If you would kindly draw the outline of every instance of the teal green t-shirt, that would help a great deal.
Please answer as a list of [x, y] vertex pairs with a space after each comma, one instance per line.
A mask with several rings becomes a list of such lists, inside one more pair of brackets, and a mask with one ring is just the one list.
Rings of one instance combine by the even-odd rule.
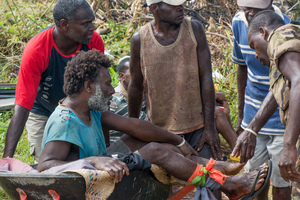
[[76, 115], [73, 111], [65, 107], [58, 106], [48, 119], [45, 129], [42, 144], [42, 150], [47, 143], [51, 141], [65, 141], [73, 144], [78, 146], [79, 148], [80, 159], [87, 157], [94, 156], [103, 155], [107, 154], [106, 148], [105, 141], [103, 134], [101, 122], [101, 112], [91, 110], [92, 121], [92, 125], [88, 126], [81, 121]]

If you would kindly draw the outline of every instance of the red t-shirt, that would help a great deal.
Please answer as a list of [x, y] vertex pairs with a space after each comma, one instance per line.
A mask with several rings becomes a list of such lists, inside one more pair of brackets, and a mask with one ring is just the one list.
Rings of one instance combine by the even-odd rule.
[[26, 46], [23, 52], [19, 74], [17, 83], [15, 104], [22, 106], [34, 113], [49, 116], [54, 110], [57, 105], [59, 100], [65, 97], [63, 90], [63, 79], [65, 67], [68, 61], [81, 50], [87, 51], [91, 49], [97, 49], [102, 53], [104, 53], [104, 45], [102, 39], [98, 33], [94, 32], [90, 43], [86, 45], [84, 44], [79, 44], [76, 52], [70, 55], [65, 55], [60, 52], [53, 39], [53, 31], [55, 26], [47, 28], [39, 33], [30, 40]]

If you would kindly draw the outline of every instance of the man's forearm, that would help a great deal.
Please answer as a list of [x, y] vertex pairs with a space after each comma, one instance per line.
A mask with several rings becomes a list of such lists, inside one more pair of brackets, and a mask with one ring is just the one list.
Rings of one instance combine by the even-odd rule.
[[138, 88], [134, 86], [131, 84], [129, 84], [128, 93], [128, 113], [129, 117], [139, 118], [141, 110], [143, 97], [143, 88]]
[[5, 146], [4, 150], [3, 157], [13, 157], [17, 144], [23, 132], [24, 127], [26, 122], [28, 118], [29, 112], [30, 111], [23, 107], [16, 104], [14, 114], [8, 128], [5, 141]]
[[[205, 84], [206, 83], [201, 83], [202, 88], [201, 86], [202, 95], [201, 93], [202, 98], [202, 102], [204, 115], [204, 120], [205, 128], [208, 129], [215, 129], [215, 92], [214, 90], [212, 81]], [[210, 85], [210, 87], [207, 86]]]
[[[171, 133], [156, 126], [147, 121], [134, 118], [126, 118], [119, 116], [114, 115], [111, 113], [103, 113], [102, 121], [101, 121], [103, 125], [108, 127], [108, 128], [122, 132], [127, 134], [142, 141], [147, 142], [157, 142], [168, 143], [176, 145], [180, 144], [182, 142], [182, 138], [179, 136], [175, 134]], [[112, 119], [114, 121], [118, 121], [119, 123], [118, 124], [112, 123]]]
[[156, 126], [147, 121], [138, 119], [131, 119], [133, 118], [129, 119], [131, 125], [126, 127], [123, 131], [129, 135], [130, 135], [142, 141], [149, 142], [156, 142], [169, 143], [174, 145], [178, 145], [182, 142], [182, 138], [179, 136], [175, 134], [171, 133]]
[[238, 67], [237, 74], [237, 79], [238, 97], [238, 117], [241, 119], [243, 119], [244, 99], [245, 101], [245, 90], [247, 83], [247, 67], [246, 65], [244, 66], [239, 65]]
[[273, 92], [271, 89], [263, 101], [260, 107], [255, 115], [249, 124], [248, 127], [249, 128], [257, 133], [267, 122], [278, 108], [278, 105], [274, 97]]

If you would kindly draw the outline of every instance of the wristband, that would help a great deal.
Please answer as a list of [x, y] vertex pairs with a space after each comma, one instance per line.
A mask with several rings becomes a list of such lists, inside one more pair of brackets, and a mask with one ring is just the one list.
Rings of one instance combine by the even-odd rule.
[[254, 131], [248, 128], [245, 128], [244, 130], [249, 132], [256, 136], [257, 136], [257, 133]]
[[178, 145], [175, 145], [179, 148], [182, 147], [185, 143], [185, 139], [183, 137], [183, 141]]

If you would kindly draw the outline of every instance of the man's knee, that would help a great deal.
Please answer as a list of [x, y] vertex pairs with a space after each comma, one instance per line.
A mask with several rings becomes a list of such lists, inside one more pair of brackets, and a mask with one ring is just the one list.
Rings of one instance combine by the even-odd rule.
[[164, 146], [160, 144], [155, 142], [150, 142], [152, 143], [149, 143], [139, 150], [139, 151], [141, 155], [152, 163], [162, 159], [168, 154], [165, 147]]

